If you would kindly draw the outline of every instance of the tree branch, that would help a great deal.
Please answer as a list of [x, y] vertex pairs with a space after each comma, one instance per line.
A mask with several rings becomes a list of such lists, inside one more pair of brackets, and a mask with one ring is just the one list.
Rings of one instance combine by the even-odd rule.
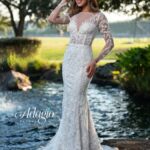
[[16, 8], [17, 8], [19, 7], [15, 4], [14, 4], [7, 0], [0, 0], [0, 2], [1, 2], [5, 5], [9, 5], [10, 7], [10, 5]]
[[14, 18], [12, 10], [9, 4], [8, 3], [4, 3], [2, 2], [7, 8], [10, 14], [11, 22], [13, 27], [16, 32], [17, 28]]

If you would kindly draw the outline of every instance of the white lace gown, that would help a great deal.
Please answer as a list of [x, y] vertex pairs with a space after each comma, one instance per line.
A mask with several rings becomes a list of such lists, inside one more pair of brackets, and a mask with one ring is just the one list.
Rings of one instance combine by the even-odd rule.
[[97, 32], [101, 32], [102, 33], [106, 43], [105, 47], [97, 58], [98, 61], [103, 57], [110, 51], [113, 46], [113, 40], [109, 29], [107, 20], [104, 14], [100, 12], [95, 13], [87, 12], [81, 12], [71, 17], [67, 16], [63, 18], [64, 23], [69, 23], [67, 27], [68, 32], [70, 32], [70, 40], [67, 47], [65, 52], [62, 66], [63, 84], [64, 86], [62, 106], [62, 116], [58, 130], [53, 138], [44, 146], [39, 148], [38, 150], [116, 150], [115, 148], [106, 145], [102, 145], [101, 142], [102, 142], [97, 135], [92, 116], [88, 103], [87, 94], [88, 85], [89, 85], [92, 79], [87, 77], [86, 67], [90, 62], [93, 58], [93, 55], [91, 45], [94, 38]]

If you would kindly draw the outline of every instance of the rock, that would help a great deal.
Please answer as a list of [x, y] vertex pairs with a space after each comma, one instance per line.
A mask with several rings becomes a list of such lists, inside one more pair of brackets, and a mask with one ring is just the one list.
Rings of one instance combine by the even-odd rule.
[[29, 77], [19, 72], [17, 72], [13, 70], [3, 73], [0, 75], [2, 80], [1, 81], [0, 83], [2, 87], [2, 89], [14, 90], [18, 90], [18, 89], [20, 90], [27, 91], [27, 90], [32, 88], [31, 81], [30, 83]]
[[142, 139], [111, 139], [107, 140], [102, 140], [104, 141], [100, 144], [106, 145], [113, 146], [111, 147], [116, 147], [120, 150], [150, 150], [150, 140]]
[[96, 68], [95, 76], [94, 74], [92, 81], [94, 83], [96, 83], [103, 86], [104, 85], [120, 86], [119, 85], [119, 83], [118, 82], [114, 80], [113, 75], [113, 71], [117, 71], [121, 69], [115, 64], [117, 63], [109, 63], [103, 66], [99, 66], [98, 68]]
[[115, 63], [109, 63], [103, 66], [98, 67], [96, 70], [96, 71], [95, 75], [100, 78], [109, 79], [113, 79], [113, 76], [112, 71], [114, 71], [119, 70], [119, 66], [118, 68]]
[[56, 69], [51, 69], [47, 70], [41, 77], [40, 80], [41, 80], [56, 81], [54, 82], [58, 81], [62, 81], [62, 73], [60, 70], [57, 74]]

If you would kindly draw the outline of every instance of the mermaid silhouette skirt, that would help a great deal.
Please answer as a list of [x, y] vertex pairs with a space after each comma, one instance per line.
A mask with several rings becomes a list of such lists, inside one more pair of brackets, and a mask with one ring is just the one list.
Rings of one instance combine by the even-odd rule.
[[92, 117], [92, 115], [89, 108], [87, 97], [87, 90], [92, 78], [88, 78], [86, 70], [87, 66], [93, 58], [93, 56], [91, 46], [79, 44], [75, 44], [71, 43], [67, 46], [66, 52], [65, 50], [64, 58], [62, 66], [63, 83], [64, 89], [63, 93], [62, 110], [62, 117], [60, 121], [59, 127], [55, 135], [42, 150], [103, 150], [100, 139], [99, 139], [95, 129], [94, 124]]

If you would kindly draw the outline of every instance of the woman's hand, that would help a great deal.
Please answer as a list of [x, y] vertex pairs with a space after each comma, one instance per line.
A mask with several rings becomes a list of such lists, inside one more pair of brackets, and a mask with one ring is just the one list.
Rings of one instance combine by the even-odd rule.
[[60, 4], [64, 4], [68, 3], [68, 0], [61, 0]]
[[87, 77], [91, 78], [94, 74], [96, 69], [96, 61], [94, 60], [92, 60], [89, 65], [88, 65], [86, 69], [87, 73]]
[[61, 3], [68, 2], [68, 0], [61, 0]]
[[69, 19], [67, 16], [63, 16], [63, 17], [60, 16], [60, 12], [61, 12], [63, 7], [66, 5], [67, 5], [68, 1], [69, 0], [61, 0], [61, 1], [55, 8], [54, 10], [53, 8], [53, 10], [49, 16], [48, 15], [46, 19], [47, 21], [48, 22], [56, 24], [68, 24], [70, 20]]

